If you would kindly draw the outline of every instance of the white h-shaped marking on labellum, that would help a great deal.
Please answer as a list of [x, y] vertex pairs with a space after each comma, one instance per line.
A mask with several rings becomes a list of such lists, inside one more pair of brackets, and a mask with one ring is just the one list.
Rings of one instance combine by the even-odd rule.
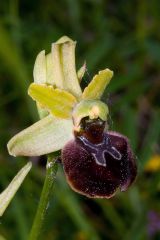
[[121, 160], [122, 156], [118, 150], [115, 147], [111, 146], [111, 141], [110, 143], [109, 137], [105, 136], [104, 137], [102, 142], [98, 144], [94, 144], [92, 143], [83, 136], [78, 137], [78, 139], [85, 145], [85, 149], [89, 151], [94, 158], [97, 164], [102, 166], [106, 166], [106, 164], [105, 153], [109, 153], [113, 158], [117, 160]]

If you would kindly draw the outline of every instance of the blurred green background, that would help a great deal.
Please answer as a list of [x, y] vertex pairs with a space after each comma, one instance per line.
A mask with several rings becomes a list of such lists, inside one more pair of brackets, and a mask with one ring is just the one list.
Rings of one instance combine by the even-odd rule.
[[[0, 190], [4, 189], [16, 173], [28, 160], [27, 158], [14, 158], [8, 155], [6, 147], [7, 142], [14, 134], [28, 126], [38, 119], [35, 105], [27, 95], [27, 88], [33, 80], [32, 71], [36, 55], [43, 49], [49, 52], [52, 43], [63, 35], [67, 35], [73, 39], [77, 40], [77, 70], [83, 63], [85, 59], [87, 63], [87, 72], [84, 78], [83, 83], [84, 87], [99, 70], [108, 67], [114, 71], [114, 77], [104, 96], [104, 101], [108, 103], [110, 110], [110, 129], [116, 130], [128, 136], [137, 157], [138, 171], [138, 177], [133, 186], [125, 193], [118, 192], [111, 200], [92, 200], [77, 194], [70, 190], [66, 183], [60, 166], [52, 202], [48, 207], [49, 211], [43, 231], [42, 240], [62, 240], [66, 239], [73, 240], [115, 240], [119, 239], [128, 240], [135, 240], [160, 239], [160, 107], [160, 27], [160, 2], [156, 0], [149, 1], [143, 0], [132, 1], [86, 0], [61, 0], [57, 1], [49, 0], [41, 1], [21, 0], [0, 0], [0, 7]], [[35, 163], [33, 168], [0, 221], [0, 234], [7, 240], [27, 240], [39, 199], [45, 175], [45, 159], [32, 158]]]

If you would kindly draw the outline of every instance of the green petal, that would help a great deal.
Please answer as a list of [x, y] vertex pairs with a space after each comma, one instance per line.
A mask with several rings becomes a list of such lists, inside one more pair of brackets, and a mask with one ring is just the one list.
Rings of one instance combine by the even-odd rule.
[[112, 71], [108, 69], [104, 69], [106, 70], [98, 71], [100, 72], [96, 75], [95, 75], [93, 79], [89, 84], [84, 90], [83, 94], [82, 95], [82, 99], [100, 99], [106, 87], [109, 83], [113, 75], [113, 71]]
[[41, 107], [43, 107], [50, 111], [53, 115], [62, 118], [70, 118], [73, 107], [77, 102], [76, 98], [71, 94], [66, 91], [59, 89], [55, 89], [51, 86], [42, 85], [33, 83], [33, 84], [30, 85], [28, 92], [29, 95], [41, 105]]
[[67, 120], [66, 119], [56, 118], [51, 115], [49, 115], [26, 129], [22, 131], [13, 137], [9, 142], [7, 146], [9, 151], [10, 155], [17, 156], [38, 156], [56, 151], [62, 149], [65, 144], [71, 139], [73, 138], [72, 132], [73, 126], [72, 120], [71, 119]]
[[[54, 64], [54, 69], [55, 83], [58, 88], [62, 88], [68, 91], [78, 98], [80, 98], [81, 94], [82, 94], [77, 75], [76, 71], [75, 60], [75, 50], [76, 42], [72, 41], [72, 40], [65, 36], [64, 36], [55, 43], [52, 44], [52, 56]], [[59, 83], [61, 83], [61, 86], [58, 86]]]
[[29, 162], [21, 169], [13, 179], [6, 189], [0, 194], [0, 215], [1, 217], [8, 206], [15, 194], [24, 180], [26, 176], [30, 170], [32, 166], [32, 164], [33, 163]]

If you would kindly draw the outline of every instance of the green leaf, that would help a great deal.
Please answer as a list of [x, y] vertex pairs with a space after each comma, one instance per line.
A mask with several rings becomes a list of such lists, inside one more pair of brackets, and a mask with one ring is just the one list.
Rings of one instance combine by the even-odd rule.
[[73, 126], [72, 120], [70, 119], [65, 120], [67, 119], [56, 118], [51, 115], [49, 115], [26, 129], [22, 131], [13, 137], [9, 142], [7, 146], [9, 151], [10, 155], [17, 156], [38, 156], [56, 151], [62, 149], [65, 144], [71, 139], [73, 138], [72, 132]]
[[112, 71], [108, 69], [104, 69], [106, 70], [98, 71], [100, 72], [96, 75], [95, 75], [93, 79], [89, 84], [84, 90], [83, 94], [82, 95], [82, 99], [100, 99], [106, 87], [109, 83], [113, 75], [113, 71]]
[[14, 196], [22, 183], [24, 180], [26, 176], [30, 170], [32, 166], [32, 164], [33, 163], [29, 162], [21, 169], [13, 179], [6, 189], [0, 194], [0, 215], [1, 217], [8, 206]]
[[59, 89], [55, 89], [51, 86], [42, 85], [33, 83], [33, 84], [30, 85], [28, 92], [29, 95], [41, 105], [41, 107], [43, 107], [45, 108], [53, 114], [54, 116], [62, 118], [71, 118], [71, 114], [73, 107], [77, 102], [76, 98], [71, 94], [66, 91]]

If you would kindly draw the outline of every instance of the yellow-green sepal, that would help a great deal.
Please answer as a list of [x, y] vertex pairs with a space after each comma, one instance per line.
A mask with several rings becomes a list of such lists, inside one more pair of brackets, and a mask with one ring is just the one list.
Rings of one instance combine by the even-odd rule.
[[55, 89], [51, 86], [44, 85], [40, 84], [36, 84], [35, 83], [31, 84], [28, 90], [28, 94], [43, 108], [47, 109], [50, 113], [57, 117], [62, 118], [71, 118], [71, 113], [74, 106], [77, 102], [76, 98], [70, 93], [68, 92], [57, 88]]
[[73, 138], [72, 130], [73, 128], [73, 124], [71, 119], [67, 119], [57, 118], [51, 115], [48, 115], [48, 116], [40, 120], [31, 126], [25, 129], [16, 135], [11, 139], [10, 140], [7, 145], [8, 149], [10, 155], [17, 156], [39, 156], [57, 151], [62, 149], [67, 142]]
[[82, 95], [82, 99], [88, 100], [91, 99], [100, 99], [103, 94], [106, 87], [109, 83], [113, 75], [113, 71], [112, 71], [107, 68], [108, 69], [103, 70], [98, 72], [98, 74], [94, 76], [92, 80], [89, 84], [84, 90], [83, 94]]
[[75, 127], [79, 127], [80, 122], [82, 118], [87, 117], [89, 117], [91, 119], [95, 119], [99, 118], [105, 121], [107, 120], [107, 116], [109, 112], [108, 107], [106, 104], [99, 100], [83, 100], [78, 104], [76, 105], [74, 109], [72, 114], [74, 125]]

